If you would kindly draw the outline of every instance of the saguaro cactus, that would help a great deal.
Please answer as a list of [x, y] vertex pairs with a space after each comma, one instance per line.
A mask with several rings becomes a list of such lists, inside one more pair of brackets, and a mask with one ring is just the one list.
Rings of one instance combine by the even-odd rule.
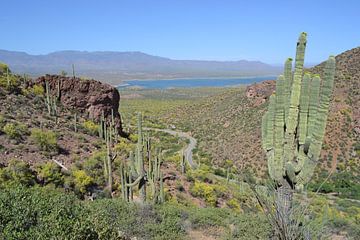
[[305, 184], [310, 181], [319, 158], [322, 144], [325, 132], [329, 106], [334, 82], [335, 70], [335, 58], [331, 55], [326, 63], [322, 83], [319, 75], [312, 76], [308, 73], [304, 73], [304, 59], [306, 43], [306, 33], [301, 33], [297, 45], [295, 64], [295, 69], [293, 75], [291, 73], [291, 58], [286, 61], [284, 74], [278, 77], [276, 85], [276, 93], [270, 97], [269, 109], [263, 117], [262, 126], [262, 145], [267, 154], [269, 174], [272, 179], [277, 183], [278, 187], [288, 185], [292, 188], [302, 189]]
[[304, 73], [304, 59], [306, 43], [306, 33], [301, 33], [297, 44], [294, 74], [292, 74], [292, 60], [290, 57], [285, 63], [285, 68], [284, 75], [279, 76], [276, 83], [276, 93], [270, 97], [270, 102], [267, 111], [263, 117], [262, 126], [262, 145], [267, 154], [269, 174], [276, 184], [274, 197], [274, 201], [267, 210], [272, 211], [275, 206], [273, 222], [276, 234], [281, 239], [299, 239], [292, 230], [303, 232], [302, 226], [293, 211], [293, 195], [294, 189], [302, 190], [305, 184], [309, 182], [312, 176], [320, 155], [321, 147], [324, 137], [329, 105], [334, 82], [335, 70], [335, 58], [331, 55], [325, 65], [322, 84], [319, 74], [313, 76], [308, 73]]

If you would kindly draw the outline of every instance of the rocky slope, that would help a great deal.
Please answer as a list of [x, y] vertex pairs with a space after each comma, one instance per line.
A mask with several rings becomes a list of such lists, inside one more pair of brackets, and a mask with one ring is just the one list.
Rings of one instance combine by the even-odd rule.
[[119, 108], [120, 96], [118, 90], [114, 87], [95, 80], [85, 80], [78, 78], [73, 78], [56, 75], [46, 75], [38, 78], [35, 82], [37, 84], [41, 84], [45, 88], [45, 82], [46, 80], [49, 84], [51, 94], [56, 95], [58, 86], [60, 95], [58, 99], [65, 108], [84, 114], [90, 119], [97, 121], [101, 119], [102, 113], [110, 122], [112, 112], [113, 112], [115, 124], [119, 134], [124, 135], [122, 131], [120, 114], [118, 110]]
[[[103, 84], [94, 80], [81, 80], [77, 78], [68, 78], [51, 75], [47, 75], [34, 81], [22, 79], [18, 82], [17, 91], [10, 93], [4, 89], [0, 88], [0, 159], [3, 164], [7, 164], [9, 160], [18, 159], [26, 162], [31, 165], [35, 165], [52, 159], [62, 163], [68, 167], [75, 162], [88, 158], [94, 152], [99, 150], [102, 144], [94, 130], [97, 126], [94, 122], [90, 121], [89, 115], [95, 121], [99, 120], [102, 112], [110, 121], [111, 117], [111, 108], [114, 112], [116, 125], [119, 133], [122, 133], [120, 116], [118, 109], [120, 97], [117, 89], [109, 85]], [[51, 95], [55, 96], [57, 81], [60, 80], [60, 91], [61, 95], [59, 99], [56, 122], [54, 116], [50, 116], [47, 111], [47, 107], [43, 95], [44, 91], [41, 87], [34, 91], [35, 87], [43, 85], [45, 80], [50, 82]], [[33, 131], [38, 129], [50, 135], [42, 135], [52, 146], [44, 150], [44, 143], [45, 139], [35, 139]], [[77, 112], [77, 125], [78, 131], [74, 132], [74, 112]], [[53, 143], [50, 142], [53, 138], [57, 141]], [[49, 137], [52, 133], [54, 138]]]

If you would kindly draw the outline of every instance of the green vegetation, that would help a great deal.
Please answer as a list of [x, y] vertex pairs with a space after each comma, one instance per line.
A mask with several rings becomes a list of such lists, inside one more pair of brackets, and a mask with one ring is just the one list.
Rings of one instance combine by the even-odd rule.
[[31, 133], [31, 137], [35, 142], [38, 146], [41, 151], [50, 152], [56, 152], [58, 151], [57, 138], [57, 134], [52, 131], [48, 130], [36, 129], [32, 129]]
[[97, 124], [90, 120], [87, 120], [82, 123], [82, 127], [84, 128], [85, 132], [91, 135], [97, 136], [96, 135], [98, 134], [99, 128], [98, 124]]
[[19, 141], [23, 139], [25, 135], [29, 134], [28, 133], [27, 128], [25, 125], [18, 123], [6, 123], [2, 129], [5, 134], [11, 139], [17, 140]]
[[42, 182], [42, 185], [54, 184], [56, 187], [61, 186], [63, 185], [64, 181], [64, 176], [61, 171], [61, 167], [57, 165], [53, 162], [49, 162], [42, 164], [37, 167], [37, 178], [38, 176], [40, 182]]
[[344, 171], [333, 173], [329, 178], [328, 175], [329, 175], [327, 171], [322, 171], [316, 179], [309, 185], [309, 189], [315, 192], [318, 191], [322, 193], [331, 193], [336, 195], [342, 198], [348, 198], [360, 200], [360, 182], [359, 175], [354, 175], [353, 173], [346, 170], [342, 170]]
[[[190, 208], [177, 204], [168, 203], [154, 207], [149, 205], [143, 206], [132, 205], [120, 200], [103, 199], [90, 202], [79, 201], [73, 194], [65, 194], [57, 190], [49, 188], [26, 188], [16, 185], [9, 188], [3, 188], [0, 192], [0, 229], [3, 237], [7, 239], [48, 239], [55, 236], [61, 239], [126, 239], [132, 237], [143, 239], [186, 239], [186, 229], [202, 229], [217, 228], [219, 233], [224, 236], [230, 236], [234, 239], [242, 239], [246, 236], [253, 236], [251, 232], [256, 232], [260, 236], [267, 236], [269, 228], [262, 217], [249, 214], [240, 216], [226, 209], [211, 208], [207, 209]], [[230, 229], [229, 225], [234, 225], [239, 229], [235, 231]]]

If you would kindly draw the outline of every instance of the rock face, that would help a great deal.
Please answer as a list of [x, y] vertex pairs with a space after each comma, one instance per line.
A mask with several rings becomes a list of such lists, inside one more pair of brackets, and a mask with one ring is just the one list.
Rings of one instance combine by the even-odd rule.
[[273, 80], [268, 80], [262, 82], [253, 84], [247, 87], [246, 90], [246, 97], [252, 99], [253, 99], [255, 107], [256, 106], [261, 105], [261, 104], [266, 102], [266, 100], [272, 95], [275, 90], [275, 81]]
[[111, 113], [113, 110], [116, 128], [117, 128], [120, 135], [124, 136], [125, 134], [122, 130], [120, 115], [118, 111], [120, 98], [120, 95], [117, 89], [111, 85], [105, 84], [95, 80], [85, 80], [78, 78], [59, 76], [61, 75], [45, 75], [36, 79], [36, 83], [42, 85], [45, 89], [45, 81], [49, 81], [50, 90], [52, 95], [56, 95], [58, 83], [60, 87], [60, 101], [64, 107], [71, 109], [80, 113], [85, 114], [91, 119], [99, 122], [100, 119], [103, 112], [105, 117], [109, 122], [111, 119]]

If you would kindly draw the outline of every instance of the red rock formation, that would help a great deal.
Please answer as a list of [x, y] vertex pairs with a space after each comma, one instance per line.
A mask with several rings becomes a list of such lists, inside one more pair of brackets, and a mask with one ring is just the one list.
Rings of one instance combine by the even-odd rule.
[[52, 95], [56, 95], [58, 81], [60, 84], [60, 101], [64, 107], [75, 110], [80, 113], [85, 114], [91, 119], [99, 122], [102, 112], [109, 122], [111, 118], [111, 112], [113, 109], [115, 120], [115, 124], [120, 135], [125, 136], [124, 132], [122, 131], [120, 115], [118, 111], [120, 98], [120, 94], [116, 88], [110, 85], [94, 80], [85, 80], [78, 78], [59, 76], [61, 75], [47, 75], [39, 77], [36, 81], [37, 84], [42, 84], [45, 89], [45, 81], [49, 81], [50, 90]]
[[262, 82], [253, 84], [251, 85], [246, 88], [246, 96], [254, 100], [254, 105], [256, 106], [260, 105], [266, 101], [275, 90], [275, 81], [273, 80], [268, 80]]

